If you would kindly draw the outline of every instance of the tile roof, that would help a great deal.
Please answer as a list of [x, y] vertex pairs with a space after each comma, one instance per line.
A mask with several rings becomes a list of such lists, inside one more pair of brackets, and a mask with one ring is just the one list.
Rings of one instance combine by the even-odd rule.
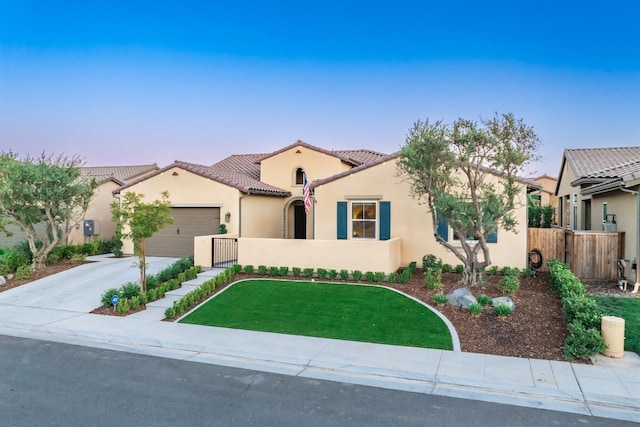
[[137, 165], [115, 166], [83, 167], [80, 168], [82, 176], [95, 178], [98, 183], [101, 183], [113, 179], [122, 184], [132, 180], [141, 175], [154, 170], [158, 170], [158, 167], [156, 163], [148, 165]]
[[566, 149], [563, 155], [575, 174], [577, 178], [575, 182], [582, 180], [590, 180], [600, 182], [615, 178], [632, 179], [636, 179], [640, 177], [640, 147], [630, 146], [632, 147], [619, 147], [576, 149]]
[[353, 166], [357, 166], [377, 160], [387, 155], [370, 150], [328, 150], [318, 147], [312, 145], [300, 140], [295, 143], [268, 154], [264, 155], [256, 160], [257, 163], [293, 148], [301, 146], [339, 159]]
[[212, 165], [211, 168], [216, 169], [238, 172], [239, 173], [243, 173], [255, 179], [260, 179], [260, 165], [255, 161], [266, 156], [266, 154], [245, 154], [243, 155], [232, 155]]

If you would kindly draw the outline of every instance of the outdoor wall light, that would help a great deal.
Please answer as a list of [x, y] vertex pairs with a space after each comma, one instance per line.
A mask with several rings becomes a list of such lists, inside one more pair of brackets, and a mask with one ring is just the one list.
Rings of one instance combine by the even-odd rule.
[[230, 218], [231, 216], [230, 212], [226, 212], [225, 215], [225, 222], [228, 222], [226, 223], [230, 222]]
[[177, 176], [180, 174], [176, 171], [175, 170], [172, 174], [172, 176]]

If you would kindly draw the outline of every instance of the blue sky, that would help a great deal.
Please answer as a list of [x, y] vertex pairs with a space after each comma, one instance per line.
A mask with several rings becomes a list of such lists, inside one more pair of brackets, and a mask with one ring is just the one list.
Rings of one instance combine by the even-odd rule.
[[557, 175], [563, 148], [640, 145], [640, 6], [634, 1], [494, 1], [296, 2], [220, 1], [198, 2], [40, 1], [0, 0], [0, 150], [12, 150], [22, 154], [56, 153], [79, 154], [90, 166], [157, 162], [162, 167], [176, 159], [209, 165], [233, 153], [267, 153], [300, 140], [328, 149], [369, 148], [390, 154], [400, 148], [410, 127], [418, 119], [453, 121], [458, 117], [477, 119], [511, 111], [534, 128], [542, 140], [541, 159], [529, 173]]

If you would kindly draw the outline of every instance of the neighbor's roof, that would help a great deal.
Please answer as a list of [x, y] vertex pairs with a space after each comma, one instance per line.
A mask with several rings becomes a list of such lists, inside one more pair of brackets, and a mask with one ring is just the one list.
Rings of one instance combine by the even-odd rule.
[[564, 153], [564, 157], [576, 176], [576, 180], [571, 183], [571, 185], [578, 185], [584, 183], [596, 183], [608, 181], [612, 179], [619, 178], [625, 181], [640, 178], [640, 147], [633, 146], [629, 147], [615, 147], [599, 148], [577, 149], [567, 149]]
[[146, 173], [159, 169], [159, 167], [155, 164], [143, 165], [108, 166], [90, 167], [80, 167], [81, 175], [87, 177], [95, 178], [98, 183], [101, 183], [110, 180], [114, 180], [122, 185]]

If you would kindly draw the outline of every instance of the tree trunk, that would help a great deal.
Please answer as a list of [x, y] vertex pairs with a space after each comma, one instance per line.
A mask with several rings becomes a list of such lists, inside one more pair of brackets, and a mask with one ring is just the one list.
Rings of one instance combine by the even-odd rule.
[[140, 283], [142, 293], [146, 292], [146, 267], [145, 244], [145, 239], [141, 239], [139, 246], [139, 250], [140, 252], [139, 256], [140, 264]]
[[465, 267], [463, 272], [462, 279], [463, 284], [473, 287], [479, 284], [482, 284], [482, 279], [480, 263], [475, 259], [465, 261]]

